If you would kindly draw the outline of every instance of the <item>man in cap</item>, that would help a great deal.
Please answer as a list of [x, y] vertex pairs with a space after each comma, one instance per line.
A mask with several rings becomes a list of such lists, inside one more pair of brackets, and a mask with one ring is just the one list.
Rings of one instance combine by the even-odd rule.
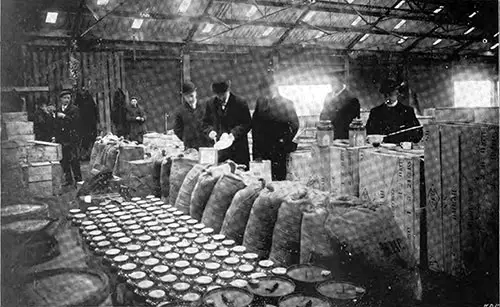
[[[380, 93], [384, 95], [385, 103], [373, 108], [370, 112], [366, 127], [368, 134], [378, 134], [385, 135], [412, 127], [421, 126], [414, 112], [413, 108], [402, 104], [398, 99], [401, 95], [400, 90], [404, 83], [392, 79], [388, 79], [383, 82], [380, 89]], [[419, 142], [422, 137], [423, 133], [421, 128], [391, 136], [385, 137], [384, 142], [389, 143], [412, 142]]]
[[205, 103], [197, 100], [197, 89], [194, 83], [190, 81], [185, 81], [182, 87], [182, 94], [183, 102], [178, 108], [174, 116], [174, 132], [179, 139], [183, 141], [185, 148], [193, 148], [198, 150], [201, 147], [208, 147], [212, 145], [207, 135], [203, 133], [202, 128], [203, 119], [205, 112]]
[[70, 89], [64, 89], [60, 92], [59, 99], [60, 103], [55, 113], [56, 121], [56, 142], [62, 145], [62, 156], [61, 164], [65, 177], [65, 185], [73, 185], [82, 180], [78, 150], [79, 138], [78, 132], [79, 130], [79, 108], [72, 103], [72, 94]]
[[203, 122], [203, 130], [215, 143], [222, 137], [227, 135], [227, 139], [234, 140], [230, 147], [219, 152], [219, 163], [229, 159], [239, 164], [246, 165], [248, 169], [250, 157], [247, 134], [251, 128], [251, 116], [247, 102], [243, 99], [230, 92], [230, 80], [224, 76], [219, 76], [212, 82], [212, 87], [215, 97], [208, 101]]
[[143, 142], [143, 135], [145, 134], [146, 130], [144, 123], [146, 119], [145, 114], [142, 108], [138, 103], [138, 97], [132, 96], [130, 100], [130, 104], [126, 108], [126, 119], [128, 123], [129, 131], [129, 138], [131, 141], [135, 141], [140, 144], [144, 143]]
[[292, 141], [299, 128], [299, 120], [293, 102], [283, 97], [279, 94], [277, 85], [272, 77], [268, 77], [260, 84], [260, 88], [262, 95], [257, 99], [255, 111], [252, 120], [253, 154], [254, 160], [260, 160], [265, 159], [271, 161], [272, 175], [273, 180], [285, 180], [287, 171], [286, 164], [288, 154], [296, 150], [297, 144]]

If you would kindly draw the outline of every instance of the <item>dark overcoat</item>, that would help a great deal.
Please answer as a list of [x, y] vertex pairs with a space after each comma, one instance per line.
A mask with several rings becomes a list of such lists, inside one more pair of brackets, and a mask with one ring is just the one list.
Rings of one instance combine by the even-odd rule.
[[210, 147], [214, 144], [203, 131], [203, 120], [206, 109], [206, 101], [198, 101], [196, 108], [194, 110], [188, 103], [184, 102], [178, 108], [175, 113], [174, 120], [174, 132], [179, 139], [183, 141], [185, 148], [193, 148], [198, 150], [201, 147]]

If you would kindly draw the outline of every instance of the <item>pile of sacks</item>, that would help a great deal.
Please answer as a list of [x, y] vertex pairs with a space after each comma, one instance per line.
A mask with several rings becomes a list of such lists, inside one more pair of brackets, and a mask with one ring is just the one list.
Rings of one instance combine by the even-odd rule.
[[[400, 280], [411, 297], [419, 297], [420, 285], [415, 259], [412, 258], [402, 232], [396, 222], [391, 210], [387, 204], [363, 202], [356, 197], [332, 195], [293, 181], [267, 182], [253, 176], [231, 161], [215, 166], [197, 164], [197, 153], [185, 152], [167, 159], [169, 169], [167, 173], [167, 164], [162, 165], [162, 173], [168, 174], [168, 181], [162, 176], [162, 197], [178, 209], [214, 229], [214, 233], [220, 233], [246, 247], [247, 251], [257, 253], [260, 259], [270, 259], [282, 266], [312, 262], [327, 266], [340, 276], [342, 271], [349, 271], [367, 267], [392, 281]], [[402, 290], [393, 285], [392, 293]], [[349, 274], [344, 274], [344, 278], [349, 278]]]

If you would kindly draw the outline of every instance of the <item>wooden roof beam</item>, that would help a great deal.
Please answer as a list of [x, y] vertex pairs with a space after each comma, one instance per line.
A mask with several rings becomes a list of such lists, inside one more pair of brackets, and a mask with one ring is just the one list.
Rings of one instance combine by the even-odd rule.
[[[293, 30], [299, 26], [305, 16], [309, 13], [311, 8], [307, 7], [301, 14], [294, 24], [286, 24], [288, 25], [284, 27], [287, 29], [285, 31], [273, 45], [276, 46], [281, 45], [288, 37]], [[268, 22], [266, 22], [266, 25], [268, 25]]]
[[[200, 23], [195, 23], [191, 28], [188, 34], [188, 35], [184, 41], [188, 44], [191, 43], [196, 32], [198, 31]], [[214, 2], [214, 0], [209, 0], [209, 1], [207, 4], [207, 5], [204, 10], [203, 15], [204, 16], [208, 15], [209, 11], [212, 6]]]

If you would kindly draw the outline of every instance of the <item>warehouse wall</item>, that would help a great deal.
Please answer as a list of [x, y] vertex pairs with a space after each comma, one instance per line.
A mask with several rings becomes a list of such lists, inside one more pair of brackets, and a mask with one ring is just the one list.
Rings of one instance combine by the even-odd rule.
[[[126, 74], [126, 84], [130, 96], [137, 96], [139, 99], [139, 103], [144, 109], [147, 119], [146, 126], [148, 131], [152, 131], [164, 133], [165, 131], [164, 117], [165, 113], [169, 114], [169, 119], [173, 119], [174, 110], [179, 106], [181, 99], [180, 93], [181, 89], [181, 73], [182, 67], [180, 61], [176, 60], [156, 60], [152, 59], [146, 60], [135, 60], [129, 59], [125, 61]], [[173, 129], [173, 120], [167, 120], [169, 129]]]

